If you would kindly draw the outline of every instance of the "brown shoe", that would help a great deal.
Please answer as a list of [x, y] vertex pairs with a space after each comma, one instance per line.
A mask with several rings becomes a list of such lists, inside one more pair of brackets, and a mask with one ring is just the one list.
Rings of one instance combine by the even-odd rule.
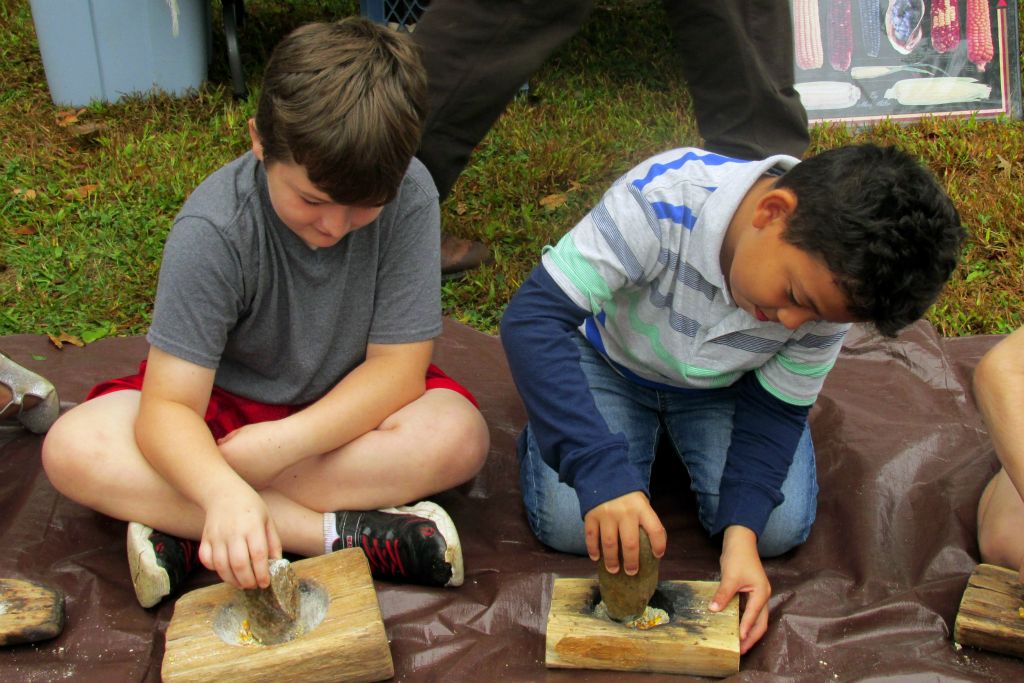
[[469, 271], [476, 268], [485, 263], [491, 263], [492, 257], [489, 249], [484, 243], [457, 237], [442, 232], [440, 249], [441, 255], [441, 270], [442, 280], [449, 280], [462, 277]]

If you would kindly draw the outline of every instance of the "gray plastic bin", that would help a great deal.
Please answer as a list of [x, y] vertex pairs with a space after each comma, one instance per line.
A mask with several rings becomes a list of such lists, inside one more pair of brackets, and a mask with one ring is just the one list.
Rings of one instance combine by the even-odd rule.
[[177, 95], [200, 86], [206, 77], [207, 65], [208, 0], [29, 0], [51, 98], [57, 105], [82, 106], [94, 100], [113, 102], [130, 93], [145, 93], [157, 89]]

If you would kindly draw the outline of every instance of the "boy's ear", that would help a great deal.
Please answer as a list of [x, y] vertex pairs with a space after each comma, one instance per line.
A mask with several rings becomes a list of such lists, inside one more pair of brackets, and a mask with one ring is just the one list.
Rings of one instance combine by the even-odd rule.
[[258, 160], [264, 161], [263, 146], [257, 130], [254, 118], [248, 118], [248, 129], [252, 145], [252, 149], [254, 154]]
[[777, 220], [781, 220], [784, 226], [797, 207], [797, 198], [795, 193], [788, 188], [773, 188], [760, 197], [755, 207], [753, 222], [754, 227], [759, 228], [767, 227]]

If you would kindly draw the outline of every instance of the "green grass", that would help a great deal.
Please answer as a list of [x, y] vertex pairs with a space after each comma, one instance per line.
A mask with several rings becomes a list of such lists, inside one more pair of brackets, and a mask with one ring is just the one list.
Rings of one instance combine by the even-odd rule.
[[[0, 333], [65, 333], [92, 339], [109, 334], [143, 334], [148, 323], [163, 241], [172, 219], [191, 189], [213, 170], [248, 149], [245, 121], [253, 112], [254, 98], [236, 102], [231, 96], [222, 34], [215, 29], [210, 83], [192, 98], [153, 97], [89, 106], [69, 124], [70, 113], [50, 103], [27, 0], [0, 0], [0, 119], [5, 123], [0, 154]], [[670, 147], [701, 144], [658, 1], [612, 0], [599, 3], [588, 26], [531, 79], [529, 95], [516, 99], [480, 146], [441, 212], [446, 231], [490, 243], [496, 262], [442, 288], [445, 313], [482, 331], [494, 332], [508, 300], [538, 260], [542, 246], [556, 241], [587, 212], [616, 177], [649, 155]], [[971, 231], [962, 265], [928, 317], [942, 333], [949, 336], [1008, 332], [1024, 323], [1024, 167], [1024, 123], [1018, 121], [933, 120], [907, 126], [887, 123], [855, 131], [839, 126], [816, 127], [812, 132], [812, 151], [863, 140], [898, 145], [919, 156], [944, 182]], [[355, 0], [250, 0], [241, 39], [249, 84], [256, 88], [269, 49], [297, 24], [356, 13]], [[545, 198], [556, 195], [565, 202], [549, 208]]]

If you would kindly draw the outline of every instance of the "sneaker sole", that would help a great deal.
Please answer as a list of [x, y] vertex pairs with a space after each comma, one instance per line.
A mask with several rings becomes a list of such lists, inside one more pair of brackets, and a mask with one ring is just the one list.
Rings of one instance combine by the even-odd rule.
[[413, 505], [382, 509], [383, 512], [393, 512], [417, 515], [433, 521], [446, 542], [445, 560], [452, 568], [452, 576], [444, 587], [457, 587], [462, 585], [464, 581], [464, 567], [460, 540], [454, 522], [445, 510], [435, 503], [428, 501], [422, 501]]
[[154, 606], [170, 593], [170, 578], [166, 571], [158, 565], [154, 549], [149, 540], [152, 529], [140, 523], [132, 522], [128, 524], [127, 537], [127, 552], [132, 582], [138, 602], [145, 608]]

